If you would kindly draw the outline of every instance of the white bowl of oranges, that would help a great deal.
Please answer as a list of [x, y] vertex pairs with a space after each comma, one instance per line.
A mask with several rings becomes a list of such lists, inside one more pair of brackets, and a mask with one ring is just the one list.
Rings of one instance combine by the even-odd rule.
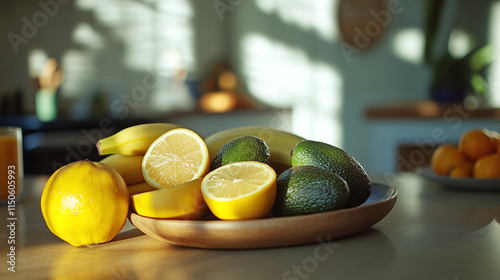
[[438, 146], [434, 151], [431, 158], [431, 164], [430, 168], [418, 170], [420, 174], [425, 177], [453, 187], [477, 189], [500, 189], [500, 134], [494, 131], [483, 128], [468, 130], [462, 134], [459, 140], [458, 144], [445, 143]]

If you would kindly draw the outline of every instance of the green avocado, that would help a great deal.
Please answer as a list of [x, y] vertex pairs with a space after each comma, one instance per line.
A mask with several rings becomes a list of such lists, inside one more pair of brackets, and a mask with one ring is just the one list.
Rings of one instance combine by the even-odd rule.
[[295, 166], [284, 171], [277, 179], [277, 195], [272, 210], [273, 215], [278, 217], [283, 216], [291, 216], [312, 214], [336, 210], [344, 207], [349, 196], [349, 190], [346, 181], [331, 171], [313, 166]]
[[237, 137], [229, 141], [225, 144], [221, 148], [216, 155], [211, 163], [210, 170], [213, 170], [221, 166], [231, 163], [235, 162], [248, 161], [256, 161], [264, 163], [269, 164], [270, 160], [270, 151], [268, 146], [265, 141], [258, 137], [249, 135], [247, 136], [243, 136]]
[[332, 171], [342, 177], [347, 183], [350, 191], [349, 198], [345, 207], [347, 208], [359, 206], [367, 200], [371, 192], [371, 181], [368, 175], [362, 166], [357, 160], [342, 149], [326, 143], [309, 140], [304, 140], [297, 143], [291, 153], [291, 160], [292, 166], [310, 165]]

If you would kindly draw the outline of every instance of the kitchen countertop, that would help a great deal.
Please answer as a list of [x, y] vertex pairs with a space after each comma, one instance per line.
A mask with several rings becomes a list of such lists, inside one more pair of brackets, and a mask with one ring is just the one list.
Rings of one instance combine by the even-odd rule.
[[[371, 176], [373, 182], [388, 183], [398, 189], [398, 200], [391, 212], [381, 221], [369, 229], [358, 234], [326, 243], [270, 249], [238, 250], [211, 250], [188, 248], [163, 243], [145, 235], [128, 222], [119, 234], [109, 243], [84, 247], [73, 247], [53, 235], [46, 226], [41, 213], [39, 199], [48, 176], [30, 176], [25, 179], [25, 192], [16, 205], [15, 258], [15, 272], [10, 272], [8, 260], [9, 248], [7, 241], [10, 235], [7, 225], [0, 226], [1, 262], [0, 279], [294, 279], [438, 279], [442, 280], [483, 279], [500, 279], [500, 192], [480, 192], [451, 190], [420, 178], [410, 173], [388, 174], [384, 176]], [[4, 224], [9, 225], [7, 205], [0, 205], [0, 217]]]

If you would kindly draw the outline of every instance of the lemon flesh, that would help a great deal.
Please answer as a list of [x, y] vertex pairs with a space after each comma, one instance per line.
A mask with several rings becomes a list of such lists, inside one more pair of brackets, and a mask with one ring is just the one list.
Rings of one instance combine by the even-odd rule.
[[274, 203], [276, 196], [276, 173], [270, 166], [264, 163], [253, 161], [244, 161], [228, 164], [216, 169], [205, 176], [202, 182], [202, 194], [209, 208], [216, 217], [225, 220], [240, 220], [264, 218], [268, 216]]
[[145, 181], [157, 189], [172, 187], [204, 176], [209, 171], [209, 155], [207, 146], [201, 137], [193, 131], [183, 128], [177, 128], [167, 132], [154, 141], [147, 151], [142, 162], [142, 171]]

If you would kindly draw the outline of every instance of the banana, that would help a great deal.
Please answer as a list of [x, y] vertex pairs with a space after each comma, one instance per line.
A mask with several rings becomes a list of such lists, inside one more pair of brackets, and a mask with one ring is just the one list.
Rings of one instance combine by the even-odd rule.
[[180, 127], [178, 125], [166, 123], [150, 123], [148, 124], [142, 124], [129, 127], [122, 130], [111, 136], [99, 140], [96, 145], [100, 155], [116, 154], [129, 155], [144, 155], [151, 144], [161, 135], [172, 129]]
[[146, 182], [142, 182], [140, 183], [129, 185], [127, 185], [129, 193], [130, 196], [141, 193], [155, 190], [157, 189], [151, 186], [147, 183]]
[[252, 126], [254, 127], [241, 127], [224, 130], [216, 133], [204, 139], [209, 151], [211, 162], [221, 147], [229, 141], [237, 137], [248, 135], [256, 136], [264, 140], [267, 144], [270, 150], [271, 156], [270, 160], [271, 164], [270, 165], [276, 168], [283, 169], [291, 166], [290, 155], [291, 150], [295, 147], [296, 143], [305, 139], [289, 132], [268, 127]]
[[119, 154], [115, 154], [106, 157], [100, 161], [100, 162], [108, 165], [116, 170], [123, 178], [126, 184], [129, 185], [140, 183], [145, 181], [142, 172], [142, 168], [141, 166], [143, 157], [142, 155], [132, 156], [128, 156]]

